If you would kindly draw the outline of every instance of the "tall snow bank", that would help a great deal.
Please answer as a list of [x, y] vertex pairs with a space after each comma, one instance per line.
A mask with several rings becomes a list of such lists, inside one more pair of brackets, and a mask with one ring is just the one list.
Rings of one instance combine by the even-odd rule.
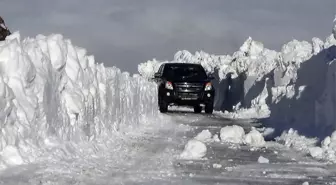
[[336, 39], [336, 15], [334, 21], [333, 34], [334, 38]]
[[33, 154], [36, 150], [46, 147], [54, 147], [61, 143], [68, 141], [76, 143], [88, 141], [107, 140], [114, 131], [140, 124], [145, 118], [157, 115], [155, 94], [156, 90], [156, 85], [139, 76], [131, 76], [127, 73], [122, 73], [118, 68], [106, 68], [101, 64], [96, 64], [93, 56], [88, 56], [85, 49], [73, 45], [70, 40], [64, 39], [61, 35], [55, 34], [48, 36], [39, 35], [35, 38], [20, 39], [19, 32], [13, 34], [0, 44], [0, 126], [1, 130], [0, 139], [0, 153], [3, 165], [16, 163], [9, 159], [8, 153], [15, 153], [14, 158], [21, 159], [15, 154], [20, 154], [23, 159], [17, 162], [28, 162], [34, 160]]
[[[266, 49], [263, 44], [250, 38], [245, 41], [238, 51], [231, 55], [212, 55], [201, 51], [194, 54], [184, 50], [176, 53], [172, 62], [200, 63], [205, 68], [207, 72], [215, 74], [216, 78], [213, 82], [216, 88], [215, 109], [223, 111], [232, 109], [236, 113], [249, 111], [241, 111], [248, 109], [255, 113], [250, 116], [268, 118], [269, 127], [276, 127], [278, 136], [284, 130], [292, 128], [307, 136], [317, 136], [321, 138], [330, 134], [336, 127], [336, 117], [335, 86], [336, 82], [334, 77], [335, 69], [336, 50], [335, 27], [333, 30], [334, 35], [330, 35], [323, 41], [318, 38], [314, 38], [310, 41], [302, 41], [294, 40], [284, 45], [279, 52]], [[147, 67], [150, 66], [159, 66], [162, 62], [155, 60], [139, 65], [139, 71], [142, 76], [152, 76], [155, 71], [145, 70], [142, 68], [151, 69], [155, 69], [158, 67]], [[235, 117], [241, 117], [234, 114]], [[228, 80], [231, 76], [232, 80]]]

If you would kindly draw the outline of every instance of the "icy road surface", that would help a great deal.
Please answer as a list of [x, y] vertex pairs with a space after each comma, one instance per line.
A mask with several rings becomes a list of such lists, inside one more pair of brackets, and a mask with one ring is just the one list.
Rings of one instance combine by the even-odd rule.
[[[99, 151], [96, 156], [85, 156], [58, 160], [49, 158], [41, 159], [39, 163], [13, 167], [0, 173], [0, 184], [12, 185], [23, 184], [41, 185], [46, 184], [74, 184], [78, 185], [123, 184], [149, 184], [153, 185], [162, 184], [257, 184], [277, 184], [281, 185], [292, 184], [301, 184], [307, 182], [314, 185], [319, 184], [331, 184], [336, 181], [336, 166], [319, 162], [292, 150], [286, 148], [279, 144], [268, 142], [267, 147], [256, 151], [250, 151], [251, 147], [240, 145], [231, 145], [218, 142], [207, 144], [208, 150], [204, 160], [180, 160], [179, 155], [183, 150], [185, 144], [198, 133], [205, 129], [209, 129], [212, 134], [218, 133], [223, 126], [230, 125], [240, 125], [248, 132], [251, 125], [258, 126], [258, 124], [243, 120], [235, 121], [223, 118], [216, 115], [197, 115], [190, 112], [177, 112], [162, 115], [157, 124], [149, 124], [143, 129], [137, 129], [132, 132], [121, 134], [115, 143], [110, 143], [104, 151]], [[269, 159], [269, 164], [257, 163], [260, 156]]]

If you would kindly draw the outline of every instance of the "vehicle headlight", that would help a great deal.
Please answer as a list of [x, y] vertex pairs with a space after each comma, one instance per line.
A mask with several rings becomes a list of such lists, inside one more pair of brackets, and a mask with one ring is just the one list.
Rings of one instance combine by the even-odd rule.
[[208, 83], [206, 83], [205, 87], [205, 91], [213, 90], [212, 89], [212, 85], [209, 81]]
[[167, 81], [165, 84], [165, 88], [171, 90], [173, 90], [173, 86], [171, 82]]

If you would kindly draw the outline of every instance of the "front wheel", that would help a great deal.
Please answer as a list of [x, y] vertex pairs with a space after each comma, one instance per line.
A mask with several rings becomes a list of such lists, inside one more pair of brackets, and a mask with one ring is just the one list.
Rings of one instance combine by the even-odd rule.
[[195, 107], [194, 105], [194, 113], [201, 113], [202, 111], [202, 107], [200, 105], [196, 105]]
[[213, 102], [209, 103], [208, 102], [205, 106], [205, 113], [210, 114], [214, 113], [213, 112], [213, 108], [214, 110], [213, 106]]
[[165, 113], [168, 112], [168, 103], [166, 103], [163, 99], [159, 98], [159, 109], [161, 113]]

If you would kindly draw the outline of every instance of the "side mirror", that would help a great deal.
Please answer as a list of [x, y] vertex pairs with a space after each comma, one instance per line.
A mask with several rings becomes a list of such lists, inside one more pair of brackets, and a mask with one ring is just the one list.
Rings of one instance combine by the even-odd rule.
[[159, 73], [155, 73], [154, 76], [154, 78], [160, 78], [161, 76], [161, 74]]
[[214, 74], [209, 74], [208, 77], [208, 79], [212, 80], [216, 78], [212, 75]]

